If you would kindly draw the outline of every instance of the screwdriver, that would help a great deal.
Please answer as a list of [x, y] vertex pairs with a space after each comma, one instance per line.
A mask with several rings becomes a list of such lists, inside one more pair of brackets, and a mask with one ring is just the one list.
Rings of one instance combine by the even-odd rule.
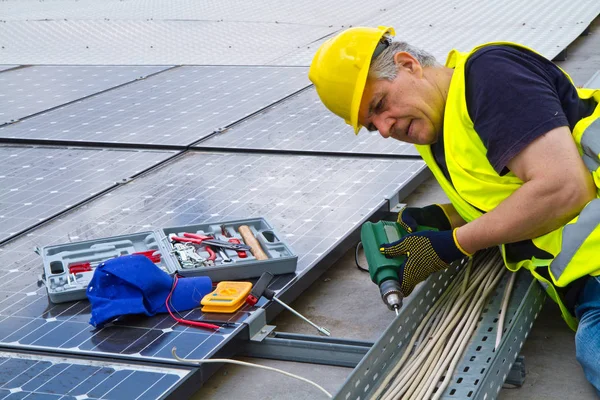
[[269, 300], [273, 300], [281, 305], [314, 327], [323, 335], [330, 336], [330, 332], [326, 329], [317, 325], [289, 306], [274, 296], [275, 292], [267, 287], [273, 278], [272, 274], [268, 272], [264, 272], [255, 284], [252, 289], [246, 300], [246, 303], [252, 306], [256, 304], [262, 295]]

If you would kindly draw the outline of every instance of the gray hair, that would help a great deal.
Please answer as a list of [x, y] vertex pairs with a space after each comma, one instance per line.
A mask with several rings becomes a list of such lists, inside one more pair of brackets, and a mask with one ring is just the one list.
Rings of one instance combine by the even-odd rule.
[[419, 48], [412, 46], [405, 42], [393, 41], [377, 58], [373, 60], [368, 73], [369, 78], [390, 80], [390, 81], [394, 80], [397, 75], [397, 67], [394, 61], [394, 55], [399, 52], [406, 52], [410, 54], [424, 67], [434, 67], [440, 65], [433, 55]]

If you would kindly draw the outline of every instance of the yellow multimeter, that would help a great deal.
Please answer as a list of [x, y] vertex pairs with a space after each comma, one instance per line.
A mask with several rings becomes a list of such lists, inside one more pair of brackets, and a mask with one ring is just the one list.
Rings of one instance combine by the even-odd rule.
[[252, 283], [246, 282], [223, 281], [218, 283], [214, 291], [204, 296], [201, 302], [203, 306], [201, 310], [203, 312], [228, 313], [232, 313], [239, 309], [244, 304], [246, 299], [252, 288]]

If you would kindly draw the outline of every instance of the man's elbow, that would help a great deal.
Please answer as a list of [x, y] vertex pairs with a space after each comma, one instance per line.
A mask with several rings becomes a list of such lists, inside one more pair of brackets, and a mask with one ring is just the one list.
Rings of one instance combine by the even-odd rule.
[[571, 181], [570, 183], [561, 188], [563, 208], [570, 217], [573, 217], [579, 214], [584, 207], [592, 200], [596, 197], [596, 189], [590, 174], [588, 179], [584, 179]]

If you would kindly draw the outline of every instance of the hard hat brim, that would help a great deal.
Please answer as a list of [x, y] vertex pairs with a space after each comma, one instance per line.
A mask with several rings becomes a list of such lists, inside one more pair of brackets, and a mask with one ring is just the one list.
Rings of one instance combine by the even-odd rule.
[[[366, 82], [372, 59], [369, 63], [365, 63], [360, 70], [355, 84], [355, 88], [351, 105], [350, 118], [351, 116], [350, 124], [353, 128], [356, 136], [362, 127], [358, 122], [358, 116]], [[381, 38], [388, 33], [395, 37], [395, 31], [393, 27], [383, 26], [379, 26], [380, 34], [379, 38], [373, 42], [371, 48], [369, 50], [370, 54], [374, 53], [378, 43]]]

